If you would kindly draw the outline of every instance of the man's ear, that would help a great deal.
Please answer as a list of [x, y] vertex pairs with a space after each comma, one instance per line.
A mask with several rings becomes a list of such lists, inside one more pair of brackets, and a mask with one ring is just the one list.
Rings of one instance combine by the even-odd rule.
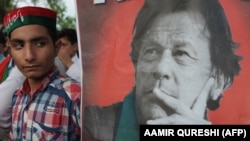
[[212, 75], [210, 76], [215, 78], [214, 83], [210, 92], [207, 103], [207, 107], [211, 110], [216, 110], [220, 105], [220, 101], [223, 96], [223, 92], [225, 88], [225, 78], [223, 74], [218, 72], [216, 73], [212, 73], [216, 75]]
[[223, 74], [221, 73], [217, 73], [214, 77], [215, 79], [213, 87], [210, 94], [210, 99], [213, 100], [217, 100], [222, 95], [225, 88], [225, 78]]

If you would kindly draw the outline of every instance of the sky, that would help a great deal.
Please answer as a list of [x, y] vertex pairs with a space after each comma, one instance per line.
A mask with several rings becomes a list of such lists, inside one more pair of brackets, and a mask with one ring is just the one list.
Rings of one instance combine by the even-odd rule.
[[73, 3], [72, 0], [62, 0], [64, 1], [66, 6], [67, 6], [67, 14], [70, 16], [74, 16], [75, 18], [76, 14], [75, 16], [76, 12], [75, 14], [76, 9], [75, 4], [75, 0], [74, 1]]
[[[62, 0], [65, 4], [65, 5], [67, 8], [66, 14], [69, 16], [71, 16], [75, 17], [76, 15], [75, 0]], [[20, 2], [18, 3], [18, 7], [25, 6], [31, 5], [30, 4], [30, 0], [26, 0], [26, 2]], [[41, 3], [41, 4], [37, 4], [40, 5], [42, 6], [43, 3], [42, 3], [44, 1], [45, 0], [40, 0], [43, 1]]]

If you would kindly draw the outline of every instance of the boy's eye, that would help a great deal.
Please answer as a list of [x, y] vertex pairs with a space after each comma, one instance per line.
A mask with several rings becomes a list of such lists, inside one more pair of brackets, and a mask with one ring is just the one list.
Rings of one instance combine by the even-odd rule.
[[17, 49], [23, 48], [24, 45], [22, 43], [18, 42], [12, 42], [9, 44], [13, 47]]
[[37, 43], [36, 41], [36, 46], [41, 47], [43, 47], [45, 45], [45, 41], [38, 41]]

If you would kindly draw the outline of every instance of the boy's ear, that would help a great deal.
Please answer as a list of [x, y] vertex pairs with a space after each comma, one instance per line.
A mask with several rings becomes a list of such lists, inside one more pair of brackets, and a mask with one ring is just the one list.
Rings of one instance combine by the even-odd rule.
[[56, 57], [58, 55], [61, 45], [61, 41], [59, 39], [58, 41], [56, 41], [55, 45]]
[[78, 50], [78, 44], [76, 43], [74, 43], [73, 46], [75, 52], [79, 51]]

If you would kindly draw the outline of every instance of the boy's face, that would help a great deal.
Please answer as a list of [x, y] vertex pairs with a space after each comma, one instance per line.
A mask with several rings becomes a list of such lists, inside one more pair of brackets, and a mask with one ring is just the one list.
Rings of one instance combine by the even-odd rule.
[[41, 25], [28, 25], [17, 28], [11, 32], [10, 39], [10, 52], [13, 58], [15, 63], [20, 70], [28, 79], [37, 80], [39, 81], [43, 79], [46, 74], [51, 70], [54, 64], [54, 58], [56, 55], [56, 50], [53, 43], [52, 39], [48, 32], [47, 28]]
[[67, 38], [68, 37], [63, 37], [59, 38], [57, 42], [61, 43], [60, 44], [60, 50], [62, 50], [68, 53], [71, 58], [77, 53], [78, 48], [76, 43], [72, 44], [71, 43]]

